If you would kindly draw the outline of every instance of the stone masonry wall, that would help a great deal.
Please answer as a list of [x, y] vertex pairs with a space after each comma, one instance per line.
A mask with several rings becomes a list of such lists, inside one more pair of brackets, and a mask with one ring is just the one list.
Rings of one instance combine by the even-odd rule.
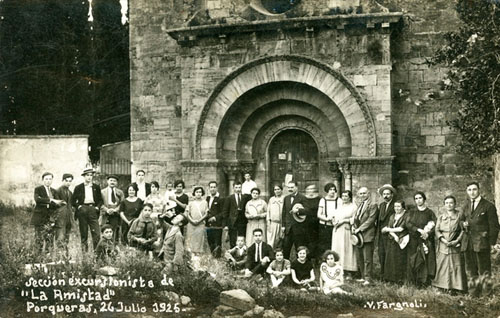
[[406, 13], [405, 26], [400, 34], [392, 38], [391, 49], [393, 63], [392, 78], [392, 94], [395, 160], [395, 168], [398, 172], [395, 176], [395, 183], [400, 191], [400, 195], [408, 203], [413, 203], [412, 194], [417, 190], [423, 190], [427, 193], [429, 203], [436, 212], [442, 205], [442, 199], [450, 193], [457, 197], [460, 206], [466, 198], [465, 188], [467, 182], [478, 178], [487, 199], [493, 200], [492, 181], [491, 177], [485, 176], [479, 177], [471, 175], [469, 162], [456, 152], [455, 146], [459, 138], [446, 123], [453, 113], [455, 100], [451, 92], [443, 90], [443, 83], [447, 70], [440, 65], [431, 66], [426, 62], [431, 60], [434, 52], [444, 44], [444, 33], [458, 29], [460, 22], [454, 8], [456, 1], [442, 0], [433, 1], [421, 0], [404, 1], [400, 0], [388, 0], [379, 2], [392, 10], [402, 11]]
[[[459, 138], [445, 124], [452, 111], [454, 100], [450, 93], [442, 90], [441, 82], [447, 70], [439, 66], [428, 66], [426, 62], [443, 42], [443, 32], [458, 29], [459, 21], [454, 10], [454, 1], [442, 0], [379, 0], [378, 2], [393, 11], [402, 11], [406, 14], [404, 27], [400, 33], [392, 35], [390, 52], [386, 34], [381, 34], [372, 29], [360, 28], [345, 30], [279, 31], [226, 37], [223, 44], [219, 38], [198, 39], [198, 45], [190, 47], [181, 47], [167, 34], [165, 30], [183, 26], [194, 13], [210, 3], [210, 10], [228, 9], [229, 15], [239, 11], [234, 4], [243, 5], [246, 1], [139, 0], [130, 2], [131, 107], [133, 176], [138, 168], [148, 169], [148, 180], [158, 179], [163, 186], [167, 179], [183, 177], [189, 187], [197, 183], [205, 184], [210, 178], [224, 178], [219, 169], [218, 175], [205, 175], [207, 167], [183, 168], [181, 161], [192, 159], [195, 129], [200, 110], [215, 85], [236, 68], [256, 58], [276, 54], [299, 54], [319, 60], [342, 72], [358, 89], [370, 105], [375, 123], [392, 118], [392, 132], [378, 130], [382, 140], [392, 138], [392, 147], [376, 149], [378, 152], [396, 155], [394, 181], [400, 196], [412, 204], [412, 193], [417, 189], [426, 191], [431, 207], [437, 210], [446, 194], [455, 194], [461, 203], [465, 197], [465, 183], [473, 178], [468, 171], [469, 164], [455, 152], [454, 146]], [[487, 198], [492, 199], [492, 177], [479, 178]], [[384, 85], [391, 88], [391, 96], [374, 87]], [[390, 76], [377, 69], [384, 64], [389, 68]], [[327, 1], [325, 6], [331, 6], [335, 1]], [[343, 36], [349, 31], [350, 37]]]

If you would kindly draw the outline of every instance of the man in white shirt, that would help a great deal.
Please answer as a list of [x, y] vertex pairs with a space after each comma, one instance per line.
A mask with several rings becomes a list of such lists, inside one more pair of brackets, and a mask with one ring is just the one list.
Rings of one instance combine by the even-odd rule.
[[136, 172], [136, 182], [132, 183], [137, 186], [138, 191], [137, 193], [137, 197], [144, 201], [146, 198], [151, 192], [151, 184], [145, 182], [145, 171], [141, 169]]
[[251, 179], [251, 174], [247, 172], [247, 173], [244, 174], [244, 178], [245, 180], [242, 185], [242, 194], [245, 195], [251, 195], [251, 191], [253, 188], [257, 188], [257, 186], [256, 182]]
[[209, 185], [209, 194], [206, 199], [209, 207], [208, 217], [206, 230], [207, 232], [207, 237], [211, 252], [213, 253], [214, 257], [220, 257], [221, 248], [222, 242], [221, 240], [224, 223], [223, 216], [223, 200], [219, 195], [216, 181], [210, 181], [208, 187]]
[[113, 230], [113, 235], [115, 242], [118, 242], [119, 234], [120, 217], [119, 212], [119, 208], [121, 203], [125, 198], [124, 192], [116, 187], [118, 179], [118, 177], [114, 175], [109, 175], [107, 178], [108, 187], [104, 188], [101, 192], [103, 203], [100, 209], [101, 213], [100, 222], [101, 227], [106, 224], [110, 224]]

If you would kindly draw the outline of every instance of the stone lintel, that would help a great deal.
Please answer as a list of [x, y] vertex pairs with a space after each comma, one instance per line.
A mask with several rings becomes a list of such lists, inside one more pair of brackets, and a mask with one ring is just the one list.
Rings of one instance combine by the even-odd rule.
[[195, 26], [170, 29], [166, 31], [169, 35], [180, 43], [188, 42], [192, 42], [200, 37], [207, 36], [217, 36], [221, 34], [248, 33], [263, 31], [275, 31], [278, 29], [284, 30], [293, 29], [310, 29], [316, 27], [325, 27], [343, 29], [349, 25], [363, 25], [372, 27], [375, 29], [387, 28], [387, 25], [397, 25], [402, 19], [404, 13], [398, 12], [391, 12], [387, 13], [377, 13], [357, 14], [313, 17], [305, 17], [289, 18], [285, 20], [272, 20], [230, 23], [220, 23], [216, 24]]

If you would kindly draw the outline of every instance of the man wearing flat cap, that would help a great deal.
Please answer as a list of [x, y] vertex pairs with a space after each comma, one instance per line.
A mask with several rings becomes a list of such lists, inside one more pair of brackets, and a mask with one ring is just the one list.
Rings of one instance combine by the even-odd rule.
[[53, 229], [55, 226], [54, 214], [57, 207], [62, 205], [63, 201], [59, 199], [56, 190], [51, 187], [53, 179], [53, 174], [49, 172], [45, 172], [42, 176], [42, 180], [43, 184], [35, 188], [34, 193], [34, 198], [36, 205], [30, 223], [35, 227], [35, 246], [36, 252], [40, 253], [43, 252], [44, 242], [46, 250], [51, 250], [53, 243]]
[[72, 193], [69, 188], [74, 178], [72, 174], [64, 173], [62, 179], [62, 184], [57, 190], [57, 196], [66, 203], [64, 205], [57, 209], [56, 232], [56, 244], [59, 251], [64, 251], [68, 256], [68, 251], [69, 237], [72, 227], [73, 219], [72, 198]]
[[384, 227], [388, 226], [389, 218], [395, 213], [394, 208], [394, 201], [393, 199], [396, 192], [393, 186], [389, 184], [385, 184], [380, 189], [379, 187], [378, 192], [383, 199], [383, 202], [379, 206], [379, 212], [377, 220], [378, 246], [378, 253], [381, 270], [381, 277], [384, 277], [385, 259], [388, 236], [381, 233], [381, 231]]
[[110, 175], [106, 177], [108, 186], [101, 191], [101, 194], [103, 202], [100, 209], [101, 214], [100, 221], [100, 225], [101, 227], [106, 224], [109, 224], [113, 230], [113, 234], [115, 242], [117, 242], [119, 237], [119, 232], [120, 218], [119, 211], [120, 203], [124, 200], [125, 196], [122, 190], [118, 189], [116, 186], [118, 181], [118, 177], [114, 175]]
[[100, 212], [100, 207], [102, 204], [102, 196], [100, 186], [92, 182], [93, 178], [95, 172], [93, 168], [85, 168], [82, 174], [84, 178], [84, 182], [75, 187], [72, 200], [72, 204], [75, 210], [75, 215], [79, 222], [80, 235], [81, 239], [81, 247], [84, 252], [88, 252], [88, 232], [90, 227], [90, 229], [94, 251], [99, 241], [100, 235], [100, 230], [98, 221]]

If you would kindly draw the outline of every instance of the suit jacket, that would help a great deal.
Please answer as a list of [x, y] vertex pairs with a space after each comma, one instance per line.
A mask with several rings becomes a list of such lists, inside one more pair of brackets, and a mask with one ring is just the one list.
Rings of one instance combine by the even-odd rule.
[[377, 229], [380, 234], [381, 229], [387, 226], [389, 221], [390, 217], [395, 214], [394, 207], [394, 198], [389, 204], [387, 208], [387, 202], [382, 202], [379, 206], [379, 210], [376, 225], [377, 223]]
[[[75, 187], [72, 199], [72, 204], [75, 209], [76, 212], [78, 212], [78, 208], [79, 206], [84, 204], [85, 196], [85, 192], [84, 183], [81, 183]], [[99, 209], [100, 207], [103, 203], [101, 191], [100, 186], [94, 183], [92, 185], [94, 203], [96, 208]]]
[[[219, 196], [216, 196], [213, 201], [208, 213], [207, 221], [211, 218], [215, 216], [216, 220], [207, 224], [208, 227], [221, 228], [224, 226], [224, 199]], [[208, 205], [210, 205], [210, 196], [207, 196], [206, 199]]]
[[[101, 195], [103, 203], [100, 208], [101, 214], [102, 215], [108, 215], [107, 213], [110, 208], [119, 208], [120, 204], [125, 198], [124, 192], [121, 190], [115, 187], [115, 192], [116, 202], [114, 203], [110, 202], [109, 197], [109, 193], [111, 190], [110, 186], [105, 188], [101, 190]], [[119, 212], [117, 212], [116, 215], [119, 215]]]
[[[42, 185], [35, 188], [34, 192], [35, 208], [31, 220], [31, 225], [40, 226], [46, 224], [49, 220], [50, 214], [53, 213], [56, 208], [56, 205], [50, 202], [50, 199], [44, 185]], [[54, 199], [59, 199], [57, 192], [54, 188], [50, 187], [50, 191]]]
[[[301, 203], [306, 199], [304, 195], [297, 193], [295, 196], [293, 203], [292, 203], [291, 199], [293, 195], [288, 195], [283, 199], [282, 218], [283, 225], [281, 225], [285, 227], [285, 234], [289, 232], [293, 224], [299, 224], [293, 217], [292, 213], [290, 213], [290, 212], [295, 204], [299, 203], [303, 204]], [[317, 211], [314, 212], [317, 213]]]
[[[147, 197], [147, 195], [148, 197], [151, 192], [151, 184], [149, 183], [145, 183], [146, 198]], [[136, 185], [134, 186], [138, 187], [137, 182], [134, 182], [133, 185]]]
[[482, 250], [489, 250], [491, 245], [496, 243], [500, 227], [498, 220], [496, 209], [494, 204], [493, 204], [482, 197], [477, 205], [475, 210], [471, 213], [471, 202], [469, 199], [462, 209], [469, 225], [466, 238], [468, 244], [463, 244], [468, 249], [472, 248], [473, 252], [478, 252]]
[[365, 202], [358, 216], [358, 209], [355, 213], [354, 217], [355, 221], [355, 226], [358, 221], [357, 227], [363, 235], [364, 242], [373, 242], [375, 238], [376, 230], [375, 224], [377, 219], [378, 211], [378, 206], [369, 200], [365, 201]]
[[[256, 244], [257, 243], [253, 243], [247, 250], [246, 264], [246, 268], [251, 269], [252, 269], [261, 261], [257, 262], [255, 262]], [[268, 256], [271, 262], [274, 258], [274, 252], [272, 248], [268, 243], [262, 242], [262, 258]]]
[[229, 228], [233, 228], [237, 222], [240, 223], [247, 223], [247, 220], [245, 216], [245, 207], [248, 200], [246, 195], [241, 194], [241, 199], [237, 205], [236, 200], [235, 194], [232, 194], [224, 199], [224, 213], [225, 225], [229, 227]]

